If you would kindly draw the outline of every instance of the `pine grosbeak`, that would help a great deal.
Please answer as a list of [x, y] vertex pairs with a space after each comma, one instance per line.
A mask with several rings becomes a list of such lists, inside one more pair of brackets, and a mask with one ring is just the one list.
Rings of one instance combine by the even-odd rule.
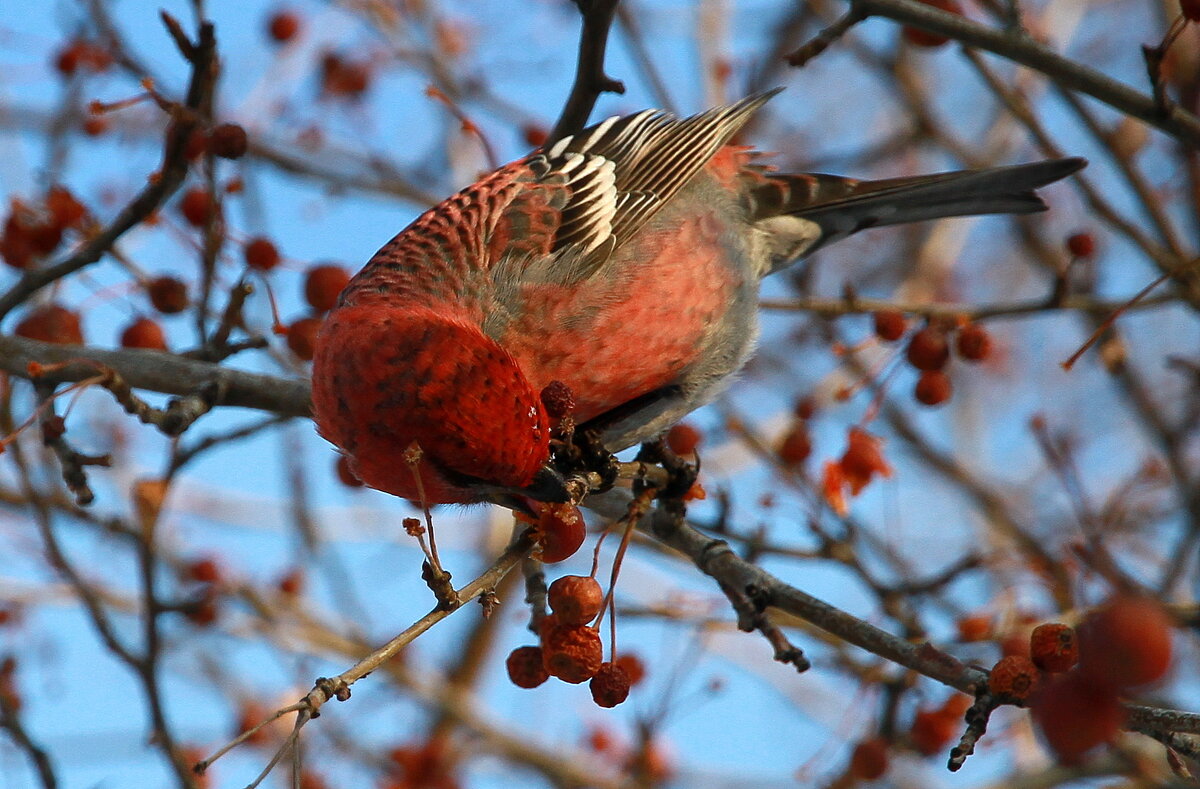
[[314, 411], [320, 433], [348, 455], [354, 470], [367, 485], [417, 502], [421, 497], [405, 452], [415, 442], [421, 449], [421, 485], [426, 503], [492, 500], [503, 490], [553, 488], [553, 473], [547, 465], [551, 424], [538, 394], [552, 381], [565, 382], [578, 402], [573, 416], [582, 427], [594, 428], [612, 452], [655, 436], [713, 397], [750, 356], [756, 337], [756, 302], [760, 280], [803, 256], [865, 228], [954, 216], [1044, 211], [1033, 189], [1067, 176], [1086, 164], [1082, 159], [1063, 159], [1008, 167], [871, 181], [816, 174], [777, 174], [753, 163], [751, 152], [726, 143], [773, 92], [681, 119], [655, 109], [605, 121], [500, 168], [428, 211], [379, 250], [344, 290], [318, 336], [313, 367]]

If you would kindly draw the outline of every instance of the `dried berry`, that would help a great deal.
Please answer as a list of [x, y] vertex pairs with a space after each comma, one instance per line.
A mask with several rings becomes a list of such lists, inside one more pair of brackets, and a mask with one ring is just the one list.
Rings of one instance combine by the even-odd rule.
[[975, 362], [985, 360], [991, 354], [991, 338], [985, 329], [975, 324], [968, 324], [959, 331], [956, 340], [956, 349], [959, 357], [967, 361]]
[[606, 708], [614, 707], [626, 700], [630, 691], [631, 683], [629, 677], [621, 666], [611, 662], [606, 662], [601, 664], [595, 675], [591, 678], [589, 686], [593, 699], [598, 706]]
[[576, 407], [576, 401], [572, 390], [564, 383], [558, 380], [553, 380], [543, 388], [540, 394], [540, 398], [548, 416], [552, 419], [559, 420], [570, 415]]
[[136, 348], [158, 350], [167, 350], [165, 334], [161, 326], [155, 321], [149, 318], [143, 317], [137, 319], [123, 330], [120, 337], [120, 346], [127, 348]]
[[604, 594], [600, 585], [594, 578], [586, 576], [569, 575], [558, 578], [550, 586], [548, 592], [548, 601], [551, 609], [557, 615], [559, 623], [569, 626], [578, 626], [590, 623], [600, 613], [604, 599]]
[[569, 503], [552, 503], [540, 505], [538, 524], [539, 539], [542, 546], [541, 561], [548, 563], [556, 563], [572, 556], [581, 546], [585, 537], [585, 524], [578, 507]]
[[882, 340], [892, 342], [901, 338], [907, 330], [906, 320], [904, 314], [897, 310], [888, 309], [874, 312], [873, 317], [874, 332]]
[[955, 622], [960, 642], [978, 642], [989, 638], [992, 630], [991, 617], [985, 614], [963, 616]]
[[888, 745], [886, 741], [877, 737], [871, 739], [860, 741], [855, 747], [852, 753], [849, 769], [849, 773], [855, 778], [870, 781], [878, 779], [886, 773], [889, 765]]
[[181, 213], [187, 222], [196, 227], [204, 227], [215, 214], [216, 204], [211, 194], [202, 187], [193, 187], [184, 193], [179, 204]]
[[306, 273], [304, 287], [304, 295], [307, 302], [318, 312], [325, 312], [333, 308], [337, 302], [338, 297], [351, 279], [351, 275], [344, 267], [333, 264], [322, 264], [310, 268]]
[[195, 560], [189, 563], [186, 568], [186, 576], [192, 580], [203, 583], [216, 583], [220, 581], [222, 575], [219, 563], [213, 557], [207, 557]]
[[914, 334], [909, 341], [906, 351], [906, 357], [909, 363], [918, 370], [927, 371], [939, 370], [944, 367], [949, 358], [949, 348], [944, 332], [939, 328], [932, 326], [927, 326]]
[[603, 654], [602, 642], [599, 633], [593, 628], [582, 626], [571, 626], [559, 625], [549, 629], [542, 641], [544, 665], [549, 674], [571, 684], [579, 684], [593, 677], [601, 666]]
[[211, 133], [209, 143], [212, 151], [216, 156], [228, 159], [238, 159], [245, 155], [248, 147], [247, 136], [244, 127], [233, 123], [226, 123], [216, 126]]
[[544, 665], [542, 648], [537, 646], [522, 646], [513, 650], [506, 659], [506, 667], [508, 675], [513, 684], [519, 687], [529, 689], [538, 687], [548, 679], [549, 675]]
[[1036, 688], [1039, 678], [1038, 669], [1030, 658], [1019, 656], [1007, 656], [1000, 659], [993, 667], [990, 674], [988, 687], [993, 694], [1008, 697], [1020, 701], [1027, 699]]
[[188, 305], [187, 284], [175, 277], [165, 275], [153, 279], [147, 283], [146, 288], [151, 303], [158, 312], [165, 314], [177, 314], [184, 311]]
[[927, 406], [933, 407], [943, 404], [951, 398], [952, 392], [952, 387], [949, 377], [941, 370], [922, 371], [914, 389], [914, 396], [917, 401]]
[[679, 423], [671, 428], [667, 433], [666, 440], [669, 449], [676, 455], [684, 456], [693, 454], [702, 442], [703, 436], [700, 430], [687, 423]]
[[909, 734], [910, 741], [915, 750], [926, 756], [936, 755], [945, 749], [959, 728], [958, 722], [937, 710], [921, 709], [916, 712]]
[[1030, 637], [1030, 655], [1034, 664], [1044, 671], [1051, 672], [1065, 672], [1077, 663], [1079, 656], [1079, 648], [1075, 630], [1067, 625], [1058, 623], [1041, 624], [1033, 630]]
[[631, 686], [636, 686], [644, 679], [646, 672], [645, 666], [640, 658], [634, 654], [630, 653], [626, 653], [616, 657], [614, 661], [619, 666], [624, 669], [630, 681]]

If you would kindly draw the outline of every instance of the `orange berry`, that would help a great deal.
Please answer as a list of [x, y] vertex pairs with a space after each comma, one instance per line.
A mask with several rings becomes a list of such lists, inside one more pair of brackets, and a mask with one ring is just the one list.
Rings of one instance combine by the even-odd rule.
[[143, 317], [137, 319], [123, 330], [120, 339], [120, 346], [127, 348], [135, 348], [159, 350], [167, 351], [167, 346], [164, 331], [158, 323], [150, 318]]
[[874, 332], [880, 339], [890, 342], [900, 339], [908, 328], [904, 314], [898, 310], [887, 309], [874, 312], [873, 317]]
[[50, 343], [61, 344], [83, 344], [84, 340], [82, 330], [80, 315], [56, 303], [50, 303], [33, 309], [15, 326], [15, 333], [19, 336]]
[[105, 133], [110, 127], [110, 122], [106, 117], [98, 115], [90, 115], [83, 120], [82, 127], [85, 134], [90, 137], [97, 137]]
[[230, 123], [225, 123], [217, 126], [212, 130], [210, 137], [210, 147], [216, 156], [232, 160], [240, 158], [246, 153], [248, 146], [247, 136], [244, 128], [238, 124]]
[[270, 38], [277, 43], [287, 43], [299, 33], [301, 25], [300, 18], [295, 12], [288, 10], [282, 10], [272, 14], [268, 21], [267, 31]]
[[541, 147], [547, 142], [549, 135], [549, 131], [543, 126], [531, 123], [525, 125], [522, 130], [523, 136], [526, 143], [534, 147]]
[[301, 360], [310, 361], [314, 356], [316, 338], [322, 323], [321, 318], [307, 317], [296, 320], [287, 329], [287, 344], [290, 350]]
[[867, 485], [874, 474], [879, 474], [887, 478], [893, 472], [883, 457], [880, 447], [882, 440], [857, 427], [852, 427], [848, 432], [848, 443], [847, 448], [837, 465], [844, 482], [850, 486], [852, 492], [856, 495]]
[[812, 445], [810, 434], [806, 423], [802, 421], [796, 421], [784, 435], [777, 449], [777, 455], [780, 461], [787, 467], [798, 467], [811, 455]]
[[1007, 656], [1000, 659], [992, 668], [989, 679], [989, 689], [996, 695], [1009, 697], [1021, 701], [1026, 700], [1036, 688], [1039, 678], [1038, 669], [1030, 658], [1022, 656]]
[[950, 399], [953, 389], [949, 378], [942, 370], [930, 370], [922, 372], [914, 388], [914, 396], [917, 401], [927, 406], [934, 407], [942, 404]]
[[1078, 641], [1074, 629], [1062, 623], [1048, 623], [1040, 625], [1033, 630], [1030, 637], [1030, 655], [1035, 665], [1047, 672], [1065, 672], [1075, 665], [1079, 657]]
[[956, 627], [960, 641], [967, 642], [976, 642], [985, 640], [990, 636], [992, 628], [991, 617], [985, 614], [979, 614], [960, 618], [956, 622]]
[[194, 187], [184, 192], [179, 205], [181, 213], [187, 222], [196, 227], [204, 227], [215, 214], [216, 205], [211, 194], [202, 187]]
[[991, 354], [991, 341], [990, 336], [985, 329], [975, 324], [968, 324], [959, 331], [956, 340], [956, 350], [962, 359], [973, 362], [985, 360]]
[[921, 709], [915, 713], [909, 735], [912, 745], [921, 755], [930, 756], [940, 753], [957, 733], [958, 722], [936, 710]]
[[604, 594], [600, 585], [594, 578], [586, 576], [568, 575], [556, 579], [550, 586], [548, 592], [548, 601], [551, 609], [557, 616], [560, 623], [567, 626], [580, 626], [590, 623], [600, 613], [604, 600]]
[[1131, 687], [1145, 684], [1161, 678], [1169, 668], [1172, 651], [1172, 621], [1160, 605], [1151, 599], [1131, 596], [1115, 597], [1099, 609], [1088, 615], [1078, 630], [1081, 671], [1094, 681], [1105, 682], [1120, 687]]
[[541, 561], [548, 563], [556, 563], [572, 556], [582, 545], [586, 534], [584, 521], [581, 513], [575, 505], [568, 503], [551, 503], [542, 505], [539, 512], [538, 529], [542, 546]]
[[160, 276], [148, 282], [145, 287], [151, 303], [156, 310], [164, 314], [177, 314], [184, 311], [188, 305], [188, 295], [186, 283], [172, 276]]
[[[939, 47], [947, 43], [950, 39], [940, 34], [909, 26], [903, 26], [902, 33], [905, 39], [917, 46], [929, 48]], [[962, 15], [962, 8], [957, 0], [919, 0], [926, 4], [957, 15]]]
[[645, 677], [646, 671], [645, 667], [641, 659], [637, 655], [630, 653], [626, 653], [616, 657], [613, 662], [623, 668], [629, 678], [631, 686], [635, 686], [641, 682]]
[[341, 292], [350, 281], [351, 275], [344, 267], [333, 264], [322, 264], [310, 268], [306, 274], [304, 288], [304, 295], [307, 302], [318, 312], [326, 312], [334, 307]]
[[543, 639], [542, 650], [545, 669], [550, 675], [572, 684], [579, 684], [595, 676], [601, 665], [603, 658], [603, 650], [601, 638], [596, 629], [584, 626], [570, 626], [560, 625], [550, 629]]
[[629, 677], [621, 666], [611, 662], [606, 662], [601, 664], [589, 684], [589, 688], [594, 701], [598, 706], [606, 708], [614, 707], [626, 700], [630, 691], [631, 683]]
[[666, 440], [668, 447], [674, 454], [682, 456], [693, 454], [703, 440], [703, 435], [698, 429], [687, 423], [679, 423], [671, 428], [667, 434]]
[[862, 780], [875, 780], [883, 776], [887, 771], [889, 764], [888, 743], [881, 738], [877, 737], [871, 739], [860, 741], [855, 747], [852, 753], [849, 769], [850, 776]]
[[1094, 682], [1079, 672], [1071, 671], [1048, 679], [1033, 699], [1031, 710], [1033, 720], [1051, 749], [1062, 763], [1070, 765], [1078, 764], [1086, 753], [1099, 745], [1110, 742], [1116, 738], [1125, 719], [1125, 712], [1115, 691], [1110, 685]]
[[264, 237], [256, 237], [247, 242], [243, 250], [245, 261], [249, 267], [262, 271], [268, 271], [276, 267], [280, 261], [280, 255], [274, 243]]
[[927, 371], [940, 370], [947, 362], [949, 358], [949, 349], [944, 332], [939, 328], [927, 326], [914, 334], [909, 341], [906, 351], [906, 357], [909, 363], [918, 370]]
[[1091, 233], [1082, 231], [1070, 235], [1066, 240], [1065, 244], [1068, 251], [1072, 256], [1080, 258], [1089, 258], [1094, 255], [1096, 246], [1094, 237]]
[[522, 646], [513, 650], [506, 659], [506, 667], [508, 675], [513, 684], [519, 687], [529, 689], [538, 687], [548, 679], [549, 675], [544, 665], [542, 648], [538, 646]]

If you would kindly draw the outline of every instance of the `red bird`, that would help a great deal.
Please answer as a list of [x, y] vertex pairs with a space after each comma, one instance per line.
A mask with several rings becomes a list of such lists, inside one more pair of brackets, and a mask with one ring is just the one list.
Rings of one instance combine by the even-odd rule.
[[[747, 149], [726, 144], [774, 91], [683, 119], [655, 109], [605, 121], [500, 168], [427, 212], [385, 245], [349, 283], [318, 335], [313, 368], [313, 400], [318, 431], [349, 456], [352, 467], [365, 484], [410, 500], [437, 503], [484, 501], [525, 488], [536, 498], [554, 489], [554, 472], [548, 467], [550, 423], [538, 393], [552, 381], [563, 381], [576, 397], [575, 422], [596, 429], [612, 452], [651, 438], [714, 397], [751, 355], [757, 333], [756, 304], [760, 279], [829, 244], [865, 228], [955, 216], [1045, 210], [1034, 190], [1084, 167], [1082, 159], [1063, 159], [1008, 167], [873, 181], [814, 174], [778, 175], [754, 164]], [[415, 441], [422, 451], [420, 492], [404, 453]]]

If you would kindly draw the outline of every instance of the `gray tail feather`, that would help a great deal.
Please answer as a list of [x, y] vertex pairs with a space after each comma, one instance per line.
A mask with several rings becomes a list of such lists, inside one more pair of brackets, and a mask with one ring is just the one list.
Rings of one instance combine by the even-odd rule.
[[1083, 168], [1088, 163], [1083, 158], [1063, 158], [1019, 165], [872, 181], [861, 181], [819, 174], [769, 175], [766, 183], [755, 192], [754, 218], [784, 215], [797, 216], [815, 223], [821, 228], [821, 237], [806, 253], [863, 229], [950, 217], [986, 214], [1021, 214], [1043, 211], [1047, 207], [1034, 190], [1065, 177]]

